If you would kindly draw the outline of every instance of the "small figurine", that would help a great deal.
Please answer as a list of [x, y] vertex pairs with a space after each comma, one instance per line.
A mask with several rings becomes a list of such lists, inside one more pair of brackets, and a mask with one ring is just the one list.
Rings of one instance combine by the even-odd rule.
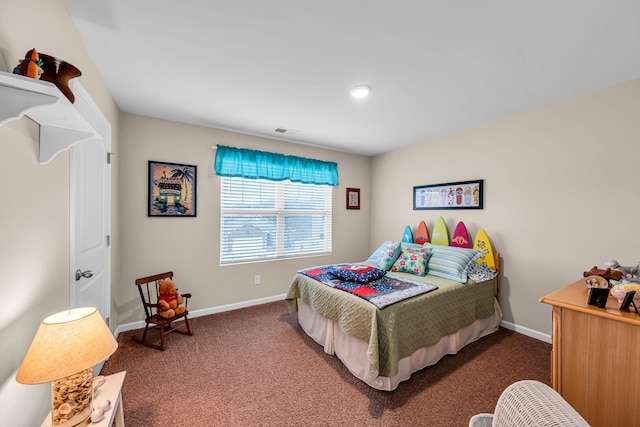
[[90, 419], [92, 423], [96, 423], [100, 421], [104, 418], [104, 412], [98, 409], [94, 409], [91, 414]]
[[91, 414], [91, 422], [96, 423], [102, 420], [104, 417], [105, 412], [109, 410], [111, 406], [111, 401], [109, 400], [104, 400], [99, 403], [98, 407], [94, 408], [94, 409]]
[[43, 67], [42, 69], [43, 62], [35, 48], [28, 51], [27, 52], [24, 59], [20, 60], [18, 65], [14, 68], [13, 73], [21, 75], [35, 79], [40, 79], [43, 72]]
[[75, 103], [75, 97], [73, 92], [69, 86], [69, 81], [74, 78], [81, 76], [82, 74], [80, 70], [71, 64], [59, 58], [43, 53], [38, 53], [35, 48], [28, 51], [25, 55], [25, 59], [20, 60], [18, 65], [14, 68], [13, 73], [53, 83], [71, 103]]
[[616, 279], [623, 283], [640, 283], [640, 262], [635, 266], [621, 266], [616, 259], [611, 259], [605, 262], [605, 266], [613, 270], [621, 273], [621, 279]]

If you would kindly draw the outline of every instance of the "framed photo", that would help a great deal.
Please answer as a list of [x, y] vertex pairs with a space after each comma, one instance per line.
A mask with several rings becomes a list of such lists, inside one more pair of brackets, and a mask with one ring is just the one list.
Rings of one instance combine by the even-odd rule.
[[170, 217], [196, 217], [196, 185], [197, 171], [196, 166], [173, 163], [169, 163], [153, 161], [148, 161], [148, 216], [153, 217], [157, 216]]
[[473, 181], [467, 181], [439, 184], [419, 186], [413, 187], [413, 210], [443, 209], [483, 209], [483, 180], [475, 180]]
[[347, 188], [346, 191], [346, 208], [349, 209], [360, 209], [360, 189], [351, 188]]

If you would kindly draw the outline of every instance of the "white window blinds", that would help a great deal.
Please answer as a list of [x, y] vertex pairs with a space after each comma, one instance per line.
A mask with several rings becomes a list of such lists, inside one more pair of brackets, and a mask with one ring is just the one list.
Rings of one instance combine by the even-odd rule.
[[221, 265], [227, 264], [303, 256], [327, 254], [331, 253], [331, 233], [332, 191], [330, 186], [295, 183], [288, 181], [274, 181], [228, 177], [221, 177]]

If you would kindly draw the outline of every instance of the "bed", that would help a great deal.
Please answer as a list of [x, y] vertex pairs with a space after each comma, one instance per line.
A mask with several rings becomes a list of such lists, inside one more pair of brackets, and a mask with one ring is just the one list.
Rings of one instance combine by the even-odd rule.
[[[498, 330], [502, 314], [496, 297], [499, 289], [497, 271], [477, 262], [484, 252], [465, 249], [386, 241], [365, 261], [356, 265], [361, 268], [367, 266], [385, 271], [387, 276], [435, 285], [435, 289], [392, 303], [381, 308], [361, 296], [322, 282], [307, 272], [321, 268], [335, 268], [346, 264], [316, 267], [299, 271], [294, 277], [287, 293], [289, 312], [297, 312], [298, 322], [304, 332], [323, 347], [326, 353], [337, 356], [353, 375], [375, 389], [390, 391], [396, 389], [401, 382], [409, 379], [412, 373], [434, 364], [445, 355], [456, 353], [466, 345]], [[424, 268], [429, 271], [424, 276], [412, 266], [396, 269], [399, 260], [415, 255], [419, 251], [418, 259], [422, 262], [421, 254], [425, 253]]]

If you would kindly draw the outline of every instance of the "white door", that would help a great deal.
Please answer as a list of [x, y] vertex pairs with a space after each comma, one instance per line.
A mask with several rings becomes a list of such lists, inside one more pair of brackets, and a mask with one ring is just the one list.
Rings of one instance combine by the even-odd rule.
[[110, 149], [110, 125], [82, 87], [77, 84], [74, 90], [76, 97], [75, 106], [81, 113], [98, 131], [98, 136], [73, 145], [70, 149], [70, 245], [71, 249], [70, 260], [70, 308], [90, 306], [98, 309], [106, 323], [110, 324], [110, 290], [111, 286], [110, 269], [110, 167], [107, 161], [107, 155]]

